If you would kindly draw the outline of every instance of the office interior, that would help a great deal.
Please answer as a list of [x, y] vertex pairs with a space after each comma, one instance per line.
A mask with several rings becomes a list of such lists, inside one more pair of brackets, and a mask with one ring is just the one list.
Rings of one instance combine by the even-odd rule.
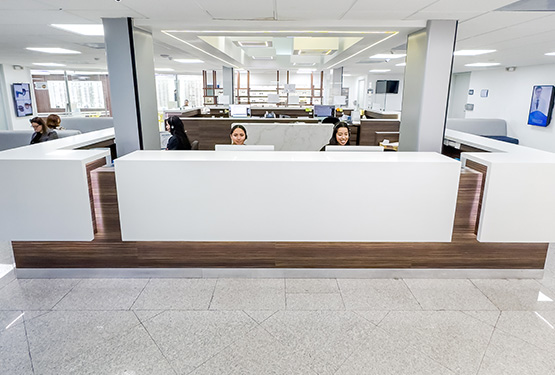
[[[17, 344], [1, 356], [12, 373], [111, 373], [130, 370], [139, 373], [464, 373], [473, 374], [522, 373], [528, 369], [547, 374], [552, 367], [554, 274], [552, 250], [555, 202], [548, 191], [555, 185], [553, 126], [528, 125], [535, 86], [554, 86], [553, 10], [550, 3], [529, 1], [460, 2], [452, 0], [401, 1], [394, 6], [374, 1], [296, 3], [289, 0], [258, 2], [180, 2], [112, 1], [94, 5], [84, 1], [28, 0], [3, 2], [0, 47], [0, 134], [29, 132], [29, 118], [58, 112], [66, 128], [79, 123], [79, 138], [64, 137], [58, 144], [0, 150], [4, 190], [1, 238], [0, 316], [6, 323], [0, 341], [13, 334]], [[352, 145], [390, 149], [382, 152], [316, 152], [321, 146], [309, 141], [292, 146], [285, 143], [279, 126], [316, 138], [323, 132], [315, 106], [332, 106], [335, 116], [352, 122]], [[232, 123], [246, 124], [254, 147], [269, 126], [276, 127], [274, 151], [214, 152], [217, 145], [228, 144], [228, 130]], [[180, 115], [191, 138], [199, 141], [200, 148], [183, 155], [160, 150], [164, 117]], [[20, 176], [22, 167], [32, 176], [47, 168], [53, 173], [40, 181], [56, 199], [49, 214], [24, 202], [37, 188]], [[98, 28], [135, 32], [137, 72], [117, 52], [119, 31], [98, 35]], [[32, 115], [19, 117], [12, 84], [30, 83]], [[349, 200], [339, 215], [323, 208], [335, 191], [344, 191]], [[237, 214], [228, 203], [229, 191], [250, 192]], [[61, 346], [70, 359], [57, 361], [54, 346], [66, 332], [75, 347]], [[96, 336], [82, 314], [99, 325], [118, 324], [106, 337]], [[172, 186], [189, 195], [173, 204], [176, 211], [194, 213], [185, 217], [166, 211], [173, 197]], [[89, 24], [97, 35], [80, 35], [62, 28], [74, 24]], [[231, 163], [260, 177], [238, 179], [227, 167]], [[249, 106], [250, 117], [229, 115], [233, 105]], [[295, 187], [278, 177], [285, 169], [297, 178]], [[74, 52], [48, 54], [36, 48], [63, 48]], [[343, 178], [332, 181], [321, 179], [320, 169]], [[383, 94], [383, 82], [397, 82], [398, 86]], [[204, 174], [194, 168], [198, 161], [209, 162]], [[240, 231], [229, 230], [229, 222], [244, 222]], [[80, 325], [86, 327], [85, 340], [76, 340]], [[126, 332], [121, 329], [137, 321], [141, 327]], [[195, 330], [207, 320], [211, 328], [201, 333]], [[340, 215], [343, 232], [332, 231]], [[360, 337], [349, 336], [350, 329], [362, 331]], [[110, 350], [134, 342], [125, 351]], [[68, 163], [67, 170], [58, 169], [61, 161]]]

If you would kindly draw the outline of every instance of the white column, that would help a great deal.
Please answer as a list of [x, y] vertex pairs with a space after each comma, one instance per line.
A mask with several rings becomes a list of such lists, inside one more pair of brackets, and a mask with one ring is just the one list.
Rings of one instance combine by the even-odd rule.
[[224, 66], [222, 68], [223, 77], [222, 81], [223, 87], [223, 94], [229, 96], [230, 101], [230, 105], [234, 103], [234, 73], [233, 68]]
[[111, 96], [112, 112], [115, 129], [115, 137], [118, 157], [140, 149], [147, 150], [159, 150], [160, 146], [154, 68], [154, 59], [152, 34], [134, 27], [132, 18], [103, 18]]
[[458, 22], [454, 20], [436, 20], [427, 22], [427, 27], [408, 36], [405, 76], [403, 95], [403, 108], [400, 129], [400, 151], [430, 151], [441, 152], [446, 117], [449, 88], [451, 76], [457, 26]]

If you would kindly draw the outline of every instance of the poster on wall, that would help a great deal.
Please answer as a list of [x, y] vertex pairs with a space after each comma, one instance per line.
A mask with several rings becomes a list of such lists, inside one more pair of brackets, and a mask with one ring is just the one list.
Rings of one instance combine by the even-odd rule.
[[528, 123], [530, 125], [542, 126], [544, 127], [550, 124], [554, 104], [555, 86], [551, 85], [537, 85], [533, 87], [531, 103], [529, 112]]
[[28, 116], [33, 114], [32, 103], [29, 83], [14, 83], [12, 86], [13, 91], [13, 95], [16, 113], [16, 117], [21, 117]]

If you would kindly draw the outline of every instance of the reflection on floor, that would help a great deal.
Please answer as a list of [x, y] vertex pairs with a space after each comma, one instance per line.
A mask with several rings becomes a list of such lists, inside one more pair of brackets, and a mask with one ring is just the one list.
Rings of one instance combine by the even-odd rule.
[[[0, 279], [0, 373], [5, 374], [266, 374], [519, 374], [552, 374], [555, 363], [555, 257], [551, 250], [543, 280], [469, 279], [113, 279], [54, 279], [16, 280], [10, 271]], [[10, 268], [12, 264], [9, 244], [0, 243], [0, 267]]]

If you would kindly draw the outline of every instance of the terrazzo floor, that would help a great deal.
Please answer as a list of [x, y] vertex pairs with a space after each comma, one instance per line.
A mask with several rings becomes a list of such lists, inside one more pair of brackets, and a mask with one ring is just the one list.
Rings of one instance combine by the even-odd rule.
[[544, 279], [170, 279], [15, 279], [11, 271], [12, 261], [10, 244], [0, 242], [0, 375], [35, 374], [115, 374], [120, 375], [213, 374], [338, 374], [393, 374], [544, 375], [555, 374], [555, 254], [551, 245]]

